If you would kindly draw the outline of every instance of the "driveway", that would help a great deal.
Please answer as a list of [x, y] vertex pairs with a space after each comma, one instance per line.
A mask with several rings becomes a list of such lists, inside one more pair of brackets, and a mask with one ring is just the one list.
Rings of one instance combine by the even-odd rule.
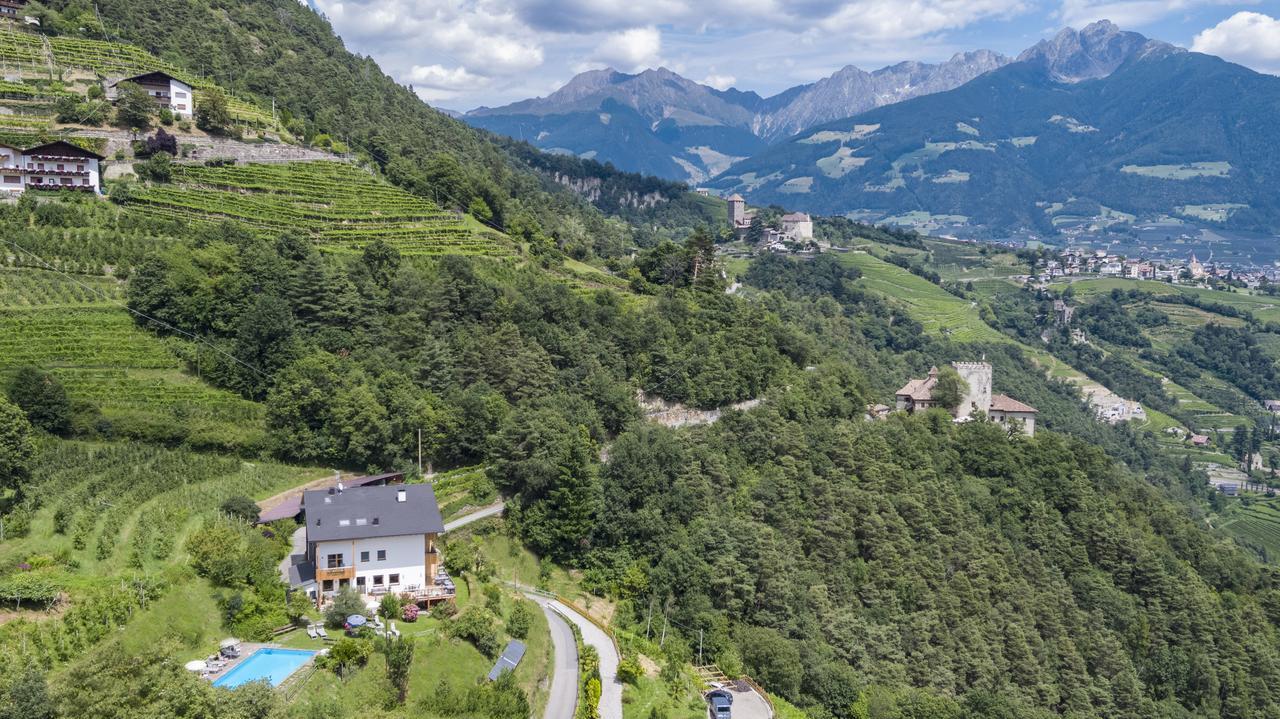
[[444, 524], [444, 531], [448, 532], [462, 527], [479, 520], [497, 515], [503, 511], [505, 503], [500, 500], [495, 503], [462, 516]]
[[547, 704], [543, 715], [544, 719], [573, 719], [576, 709], [578, 694], [578, 659], [576, 643], [571, 629], [565, 618], [551, 607], [546, 599], [532, 594], [526, 594], [530, 599], [538, 603], [546, 617], [549, 625], [554, 653], [553, 670]]
[[289, 573], [289, 569], [292, 564], [292, 555], [301, 554], [305, 554], [306, 548], [306, 525], [297, 528], [291, 536], [291, 549], [289, 554], [279, 563], [279, 569], [282, 581], [287, 585], [290, 583]]
[[556, 600], [547, 600], [547, 605], [575, 624], [579, 629], [586, 645], [595, 647], [599, 655], [602, 690], [599, 706], [600, 719], [622, 719], [622, 686], [617, 679], [617, 670], [620, 659], [611, 637], [595, 624], [572, 608]]

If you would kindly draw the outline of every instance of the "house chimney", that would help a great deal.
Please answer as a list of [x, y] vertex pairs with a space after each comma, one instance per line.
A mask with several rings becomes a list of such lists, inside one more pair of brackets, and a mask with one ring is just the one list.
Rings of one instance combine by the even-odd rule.
[[407, 491], [403, 489], [397, 490], [397, 502], [402, 503], [407, 501]]

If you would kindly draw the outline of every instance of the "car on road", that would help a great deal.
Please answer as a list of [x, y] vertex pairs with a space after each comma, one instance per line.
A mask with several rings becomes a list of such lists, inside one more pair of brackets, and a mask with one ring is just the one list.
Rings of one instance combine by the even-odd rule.
[[731, 719], [731, 714], [733, 699], [732, 693], [724, 689], [717, 689], [707, 693], [706, 697], [708, 704], [710, 719]]

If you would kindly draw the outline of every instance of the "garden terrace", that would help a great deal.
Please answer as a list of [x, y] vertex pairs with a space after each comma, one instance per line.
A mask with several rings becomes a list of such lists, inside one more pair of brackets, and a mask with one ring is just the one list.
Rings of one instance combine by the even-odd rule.
[[302, 163], [231, 165], [222, 167], [184, 166], [175, 167], [174, 184], [154, 185], [135, 194], [129, 204], [140, 212], [167, 218], [215, 222], [227, 219], [243, 222], [265, 233], [276, 234], [291, 230], [305, 232], [324, 250], [336, 252], [356, 251], [378, 239], [409, 255], [471, 254], [490, 255], [511, 254], [511, 247], [495, 233], [481, 233], [471, 227], [464, 216], [441, 208], [427, 200], [408, 193], [349, 164], [336, 162], [308, 162]]

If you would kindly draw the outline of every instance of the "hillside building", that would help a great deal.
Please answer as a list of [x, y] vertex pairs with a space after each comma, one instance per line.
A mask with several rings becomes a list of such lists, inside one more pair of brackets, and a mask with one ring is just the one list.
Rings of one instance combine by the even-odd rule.
[[293, 556], [289, 572], [290, 585], [305, 592], [320, 607], [344, 587], [352, 586], [361, 594], [373, 598], [389, 593], [411, 596], [414, 600], [427, 603], [453, 597], [453, 585], [443, 570], [437, 540], [444, 527], [433, 489], [430, 484], [373, 486], [346, 488], [340, 484], [325, 490], [306, 491], [302, 502], [306, 540], [305, 554]]
[[[992, 366], [986, 362], [956, 362], [951, 364], [969, 388], [967, 393], [952, 413], [957, 421], [968, 421], [981, 412], [988, 419], [1009, 428], [1016, 428], [1029, 436], [1034, 434], [1037, 410], [1005, 395], [992, 393]], [[912, 412], [935, 408], [940, 406], [933, 396], [933, 388], [937, 385], [938, 371], [934, 366], [925, 379], [913, 379], [896, 393], [896, 406], [898, 410]]]
[[813, 239], [813, 223], [811, 218], [808, 214], [796, 212], [783, 215], [781, 219], [781, 233], [796, 242]]
[[751, 220], [747, 217], [745, 200], [740, 195], [736, 193], [727, 198], [728, 208], [728, 217], [730, 225], [735, 229], [744, 226], [749, 226]]
[[10, 195], [22, 194], [28, 189], [59, 189], [101, 193], [100, 166], [105, 157], [65, 141], [56, 141], [24, 150], [0, 144], [0, 191]]
[[0, 0], [0, 19], [17, 19], [27, 4], [27, 0]]
[[116, 98], [119, 84], [126, 82], [137, 84], [155, 99], [158, 106], [169, 109], [176, 117], [190, 120], [194, 114], [194, 91], [190, 85], [166, 73], [157, 71], [118, 80], [110, 85], [108, 96], [113, 102]]

